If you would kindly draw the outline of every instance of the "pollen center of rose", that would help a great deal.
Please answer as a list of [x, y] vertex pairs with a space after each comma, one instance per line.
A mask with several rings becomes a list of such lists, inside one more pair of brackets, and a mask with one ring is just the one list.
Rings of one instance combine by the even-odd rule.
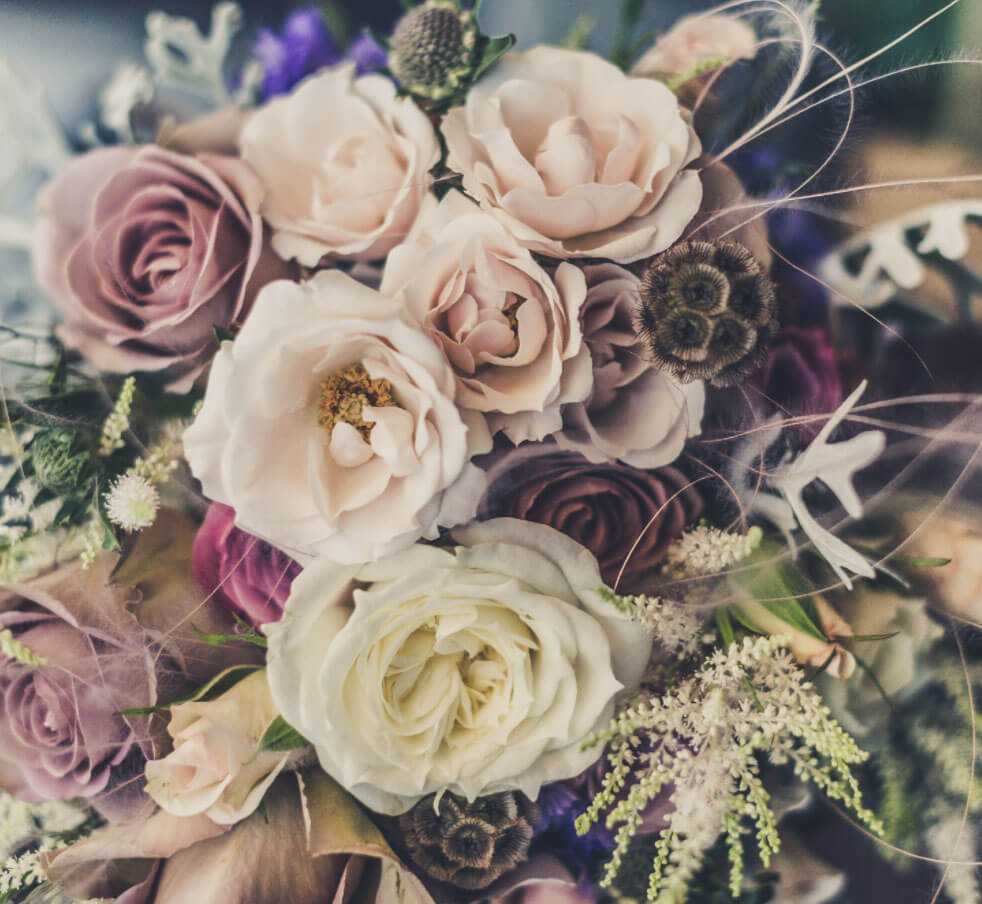
[[318, 414], [318, 423], [330, 436], [338, 422], [345, 422], [356, 428], [367, 443], [374, 424], [364, 421], [364, 407], [399, 407], [395, 399], [393, 385], [384, 378], [371, 378], [362, 364], [357, 363], [335, 372], [326, 378], [320, 385], [320, 396], [317, 404]]

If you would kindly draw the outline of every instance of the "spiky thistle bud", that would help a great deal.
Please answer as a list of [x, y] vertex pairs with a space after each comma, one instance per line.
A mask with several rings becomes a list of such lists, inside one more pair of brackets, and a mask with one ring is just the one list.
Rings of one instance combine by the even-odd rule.
[[751, 252], [742, 245], [730, 242], [681, 242], [654, 259], [642, 276], [636, 329], [646, 341], [656, 365], [686, 382], [702, 378], [719, 387], [736, 385], [765, 363], [770, 342], [777, 330], [777, 305], [774, 287]]
[[408, 92], [435, 101], [443, 100], [457, 93], [467, 82], [474, 70], [478, 30], [472, 14], [459, 8], [452, 0], [429, 0], [408, 11], [396, 25], [391, 41], [389, 64], [393, 74]]
[[448, 793], [437, 804], [433, 795], [426, 797], [399, 819], [400, 832], [415, 865], [432, 878], [471, 890], [485, 888], [501, 875], [526, 859], [538, 817], [537, 806], [520, 793], [510, 791], [479, 798], [471, 803]]
[[88, 452], [80, 446], [74, 433], [62, 430], [45, 430], [36, 436], [31, 445], [31, 457], [38, 483], [46, 489], [58, 495], [64, 495], [70, 493], [78, 487], [83, 478], [90, 460]]

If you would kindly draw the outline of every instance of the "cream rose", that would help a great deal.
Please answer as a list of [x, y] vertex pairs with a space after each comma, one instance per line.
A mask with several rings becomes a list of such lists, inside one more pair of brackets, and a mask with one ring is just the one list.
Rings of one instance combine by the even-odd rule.
[[259, 805], [265, 793], [293, 755], [289, 752], [257, 751], [266, 731], [278, 715], [270, 693], [265, 670], [256, 670], [215, 700], [180, 703], [171, 707], [168, 731], [174, 743], [174, 750], [162, 759], [149, 761], [145, 768], [147, 792], [163, 810], [175, 816], [188, 817], [203, 814], [219, 825], [231, 825], [249, 816]]
[[691, 73], [699, 66], [713, 61], [752, 58], [756, 53], [758, 38], [753, 28], [741, 19], [725, 14], [697, 14], [682, 18], [658, 40], [638, 61], [632, 69], [634, 75], [676, 76]]
[[639, 279], [619, 265], [605, 263], [588, 267], [585, 271], [589, 289], [580, 316], [585, 343], [591, 357], [593, 384], [589, 397], [564, 405], [562, 412], [562, 429], [555, 437], [560, 447], [575, 450], [594, 463], [619, 459], [637, 468], [651, 469], [667, 465], [679, 456], [686, 440], [700, 432], [706, 394], [701, 380], [682, 385], [674, 377], [654, 366], [635, 332], [634, 321], [639, 295]]
[[304, 80], [291, 94], [274, 99], [256, 111], [245, 124], [240, 137], [241, 155], [258, 173], [266, 192], [261, 212], [273, 229], [272, 247], [280, 256], [313, 268], [327, 255], [361, 260], [382, 259], [409, 231], [432, 181], [428, 173], [440, 158], [439, 142], [427, 116], [409, 98], [398, 97], [392, 81], [380, 75], [355, 76], [354, 64], [341, 64]]
[[362, 562], [410, 545], [421, 536], [436, 537], [438, 525], [454, 525], [470, 519], [483, 488], [483, 474], [469, 462], [472, 455], [490, 449], [490, 435], [480, 414], [459, 411], [453, 400], [454, 377], [438, 346], [403, 318], [400, 304], [331, 269], [304, 283], [276, 281], [261, 290], [251, 315], [235, 341], [224, 344], [213, 364], [202, 409], [184, 436], [185, 454], [206, 495], [235, 509], [237, 524], [301, 559], [320, 554], [341, 562]]
[[551, 277], [500, 223], [457, 192], [449, 192], [438, 205], [434, 200], [421, 216], [409, 240], [392, 251], [386, 263], [381, 292], [402, 298], [410, 314], [442, 348], [456, 375], [456, 401], [461, 406], [487, 413], [490, 427], [504, 432], [516, 443], [541, 440], [561, 428], [560, 406], [585, 399], [593, 383], [589, 354], [582, 340], [579, 313], [587, 292], [582, 271], [564, 262]]
[[418, 545], [402, 553], [347, 571], [317, 560], [294, 582], [282, 621], [268, 626], [270, 688], [285, 718], [315, 745], [322, 767], [368, 807], [387, 814], [401, 814], [430, 792], [447, 790], [469, 798], [515, 788], [535, 800], [543, 783], [577, 775], [599, 756], [596, 750], [581, 750], [581, 742], [611, 717], [615, 693], [638, 684], [650, 653], [650, 636], [600, 595], [602, 581], [595, 558], [584, 547], [546, 526], [510, 519], [494, 519], [455, 532], [456, 549]]
[[469, 92], [464, 105], [447, 112], [441, 126], [449, 152], [448, 167], [462, 174], [464, 189], [495, 214], [526, 248], [556, 257], [602, 257], [625, 263], [648, 257], [665, 249], [678, 238], [699, 207], [702, 189], [697, 172], [682, 169], [700, 153], [700, 142], [672, 92], [660, 82], [626, 76], [620, 69], [592, 53], [542, 46], [525, 52], [507, 54]]

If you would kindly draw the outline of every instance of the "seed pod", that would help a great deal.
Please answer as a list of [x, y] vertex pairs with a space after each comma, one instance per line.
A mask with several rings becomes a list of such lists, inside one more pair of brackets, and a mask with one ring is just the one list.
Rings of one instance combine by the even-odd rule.
[[472, 804], [451, 794], [444, 794], [436, 808], [433, 794], [424, 799], [399, 819], [400, 830], [415, 865], [427, 876], [470, 890], [487, 887], [501, 875], [526, 859], [538, 816], [538, 807], [519, 792], [505, 792], [476, 799]]
[[777, 305], [774, 287], [751, 252], [740, 244], [729, 242], [681, 242], [653, 260], [642, 277], [636, 323], [637, 332], [646, 341], [656, 365], [685, 382], [703, 378], [718, 387], [736, 385], [765, 363], [770, 342], [777, 331]]
[[432, 100], [442, 100], [455, 94], [465, 85], [473, 71], [477, 36], [477, 28], [471, 13], [460, 9], [450, 0], [429, 0], [407, 12], [396, 25], [391, 41], [390, 67], [394, 75], [408, 92]]

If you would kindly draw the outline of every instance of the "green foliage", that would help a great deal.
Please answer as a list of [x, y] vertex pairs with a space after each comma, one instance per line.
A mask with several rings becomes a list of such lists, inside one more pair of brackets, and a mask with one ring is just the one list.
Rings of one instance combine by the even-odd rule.
[[260, 742], [257, 753], [268, 750], [275, 751], [288, 751], [310, 746], [310, 742], [301, 735], [298, 731], [288, 724], [282, 716], [278, 716], [265, 732]]

